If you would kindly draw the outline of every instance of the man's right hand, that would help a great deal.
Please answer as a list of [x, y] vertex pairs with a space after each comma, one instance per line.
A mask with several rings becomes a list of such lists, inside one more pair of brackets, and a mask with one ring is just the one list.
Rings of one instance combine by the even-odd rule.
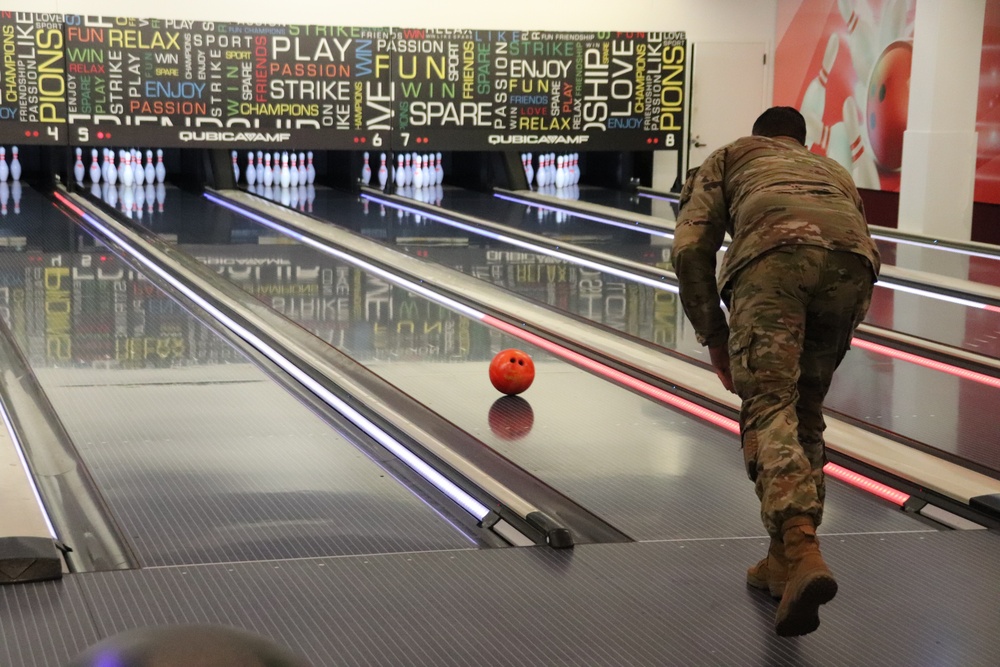
[[724, 387], [729, 391], [735, 393], [731, 372], [730, 363], [730, 356], [726, 345], [710, 346], [709, 352], [712, 365]]

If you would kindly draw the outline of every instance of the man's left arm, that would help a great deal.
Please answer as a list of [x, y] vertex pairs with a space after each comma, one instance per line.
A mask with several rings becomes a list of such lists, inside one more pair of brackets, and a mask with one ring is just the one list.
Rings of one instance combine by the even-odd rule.
[[712, 364], [726, 389], [733, 392], [729, 363], [728, 346], [729, 327], [721, 306], [716, 274], [716, 257], [725, 237], [728, 220], [728, 206], [724, 192], [724, 148], [711, 155], [696, 172], [689, 175], [681, 194], [681, 208], [675, 232], [673, 264], [680, 283], [680, 297], [684, 311], [694, 327], [698, 341], [708, 347]]

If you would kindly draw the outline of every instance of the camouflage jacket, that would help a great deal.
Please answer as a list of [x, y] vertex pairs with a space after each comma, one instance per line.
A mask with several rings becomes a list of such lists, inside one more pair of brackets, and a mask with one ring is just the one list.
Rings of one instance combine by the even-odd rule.
[[[724, 345], [729, 335], [719, 296], [728, 304], [731, 280], [744, 265], [775, 247], [791, 244], [804, 244], [860, 254], [868, 260], [875, 281], [880, 267], [879, 253], [869, 234], [861, 199], [850, 174], [834, 160], [811, 153], [791, 138], [743, 137], [713, 152], [701, 166], [689, 173], [680, 196], [680, 211], [676, 225], [673, 260], [680, 283], [682, 305], [702, 345]], [[725, 254], [716, 280], [716, 257], [728, 233], [732, 241]]]

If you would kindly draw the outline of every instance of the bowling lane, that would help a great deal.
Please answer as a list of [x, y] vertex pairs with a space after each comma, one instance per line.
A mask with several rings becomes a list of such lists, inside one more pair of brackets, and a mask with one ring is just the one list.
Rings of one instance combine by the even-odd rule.
[[19, 212], [0, 219], [0, 239], [19, 239], [0, 248], [0, 293], [5, 321], [59, 416], [143, 566], [473, 548], [477, 541], [442, 515], [441, 508], [395, 479], [403, 474], [390, 463], [376, 461], [352, 443], [355, 436], [336, 430], [247, 360], [243, 354], [64, 216], [49, 200], [26, 187]]
[[[178, 248], [209, 266], [278, 311], [341, 350], [516, 463], [638, 540], [761, 534], [761, 526], [751, 502], [752, 492], [741, 468], [736, 437], [614, 385], [480, 323], [434, 303], [345, 262], [259, 227], [258, 235], [230, 233], [229, 242], [222, 241], [223, 230], [206, 234], [214, 243], [186, 243], [180, 233]], [[830, 531], [922, 530], [922, 522], [854, 489], [838, 485], [831, 493]], [[487, 366], [497, 351], [516, 345], [534, 358], [538, 377], [530, 389], [519, 397], [501, 397], [488, 381]], [[366, 223], [361, 202], [341, 197], [344, 210], [361, 224], [386, 227], [376, 210]], [[211, 207], [209, 201], [182, 193], [184, 215], [218, 220], [215, 214], [198, 212], [195, 202]]]
[[930, 237], [916, 241], [894, 237], [877, 229], [873, 229], [872, 233], [885, 264], [898, 267], [996, 287], [1000, 287], [1000, 256], [997, 252], [981, 253], [974, 249], [951, 248], [942, 246], [934, 247], [935, 241]]
[[[562, 210], [555, 211], [548, 207], [531, 206], [457, 188], [444, 188], [428, 202], [449, 210], [507, 225], [517, 230], [539, 234], [579, 245], [585, 245], [609, 254], [671, 270], [670, 255], [671, 238], [596, 222]], [[925, 294], [911, 294], [880, 285], [875, 290], [874, 303], [865, 320], [867, 324], [953, 347], [1000, 360], [1000, 307], [948, 300]], [[412, 193], [417, 200], [426, 201], [426, 193]]]
[[677, 202], [643, 196], [638, 193], [586, 185], [576, 185], [562, 188], [551, 186], [533, 189], [535, 193], [565, 201], [570, 205], [577, 202], [610, 208], [629, 213], [660, 218], [672, 224], [676, 219]]
[[[467, 233], [413, 214], [390, 209], [384, 211], [376, 204], [357, 204], [354, 198], [329, 190], [317, 191], [315, 214], [357, 231], [397, 244], [401, 250], [451, 266], [513, 291], [707, 363], [706, 350], [697, 343], [675, 294], [616, 276], [568, 264]], [[826, 405], [830, 410], [869, 425], [873, 429], [899, 435], [923, 447], [956, 459], [995, 475], [1000, 469], [1000, 448], [996, 447], [992, 415], [1000, 409], [1000, 390], [859, 348], [849, 354], [835, 379]], [[634, 243], [618, 250], [633, 259], [645, 257], [652, 265], [669, 255], [668, 249]], [[872, 315], [880, 317], [886, 301], [876, 300]], [[570, 228], [588, 233], [591, 229], [585, 221]], [[451, 238], [447, 245], [435, 241], [420, 242], [421, 235], [424, 239]], [[461, 197], [476, 201], [475, 193], [460, 192]], [[901, 296], [918, 301], [914, 294], [893, 297], [905, 303]], [[914, 309], [925, 304], [919, 301], [906, 304]], [[614, 251], [610, 240], [605, 250]], [[913, 317], [929, 316], [919, 311]]]
[[[897, 235], [894, 229], [881, 227], [872, 223], [872, 233], [881, 254], [884, 265], [997, 287], [1000, 287], [1000, 250], [993, 247], [978, 248], [973, 244], [966, 248], [948, 247], [948, 243], [940, 243], [934, 237], [904, 236]], [[575, 186], [558, 189], [551, 187], [536, 189], [537, 193], [564, 200], [570, 205], [577, 201], [604, 207], [626, 213], [634, 213], [661, 218], [671, 225], [676, 219], [678, 202], [610, 189], [590, 186]]]

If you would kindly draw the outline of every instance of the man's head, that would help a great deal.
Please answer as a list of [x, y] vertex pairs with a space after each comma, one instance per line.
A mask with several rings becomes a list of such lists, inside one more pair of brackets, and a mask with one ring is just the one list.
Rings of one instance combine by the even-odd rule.
[[806, 134], [806, 124], [802, 115], [796, 108], [785, 106], [777, 106], [768, 109], [759, 116], [753, 125], [752, 134], [756, 136], [775, 137], [790, 137], [804, 145]]

